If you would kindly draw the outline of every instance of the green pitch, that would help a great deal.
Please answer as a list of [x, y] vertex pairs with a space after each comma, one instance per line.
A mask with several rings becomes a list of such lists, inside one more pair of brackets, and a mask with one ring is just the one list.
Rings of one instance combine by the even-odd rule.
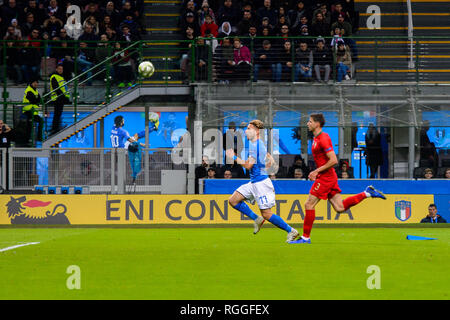
[[[286, 233], [264, 225], [260, 233], [255, 236], [251, 224], [244, 228], [0, 228], [0, 250], [14, 245], [32, 242], [40, 243], [0, 252], [0, 299], [281, 299], [449, 299], [450, 278], [449, 263], [450, 228], [375, 228], [353, 227], [340, 228], [314, 227], [312, 235], [313, 245], [290, 245], [285, 243]], [[68, 290], [66, 283], [71, 274], [65, 273], [71, 264], [80, 267], [80, 289]], [[367, 273], [368, 266], [379, 266], [380, 289], [368, 289], [367, 283], [373, 272]], [[432, 241], [406, 241], [407, 234], [439, 238]]]

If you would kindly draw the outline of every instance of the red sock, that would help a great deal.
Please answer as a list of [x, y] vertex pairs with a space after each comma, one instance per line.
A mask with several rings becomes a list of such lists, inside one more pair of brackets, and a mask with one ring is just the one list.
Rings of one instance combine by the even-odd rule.
[[345, 209], [346, 210], [355, 205], [359, 203], [366, 198], [366, 196], [365, 192], [361, 192], [361, 193], [351, 196], [342, 201]]
[[315, 211], [314, 209], [312, 210], [305, 210], [306, 212], [304, 221], [303, 226], [303, 237], [308, 238], [310, 237], [310, 235], [314, 220], [315, 220]]

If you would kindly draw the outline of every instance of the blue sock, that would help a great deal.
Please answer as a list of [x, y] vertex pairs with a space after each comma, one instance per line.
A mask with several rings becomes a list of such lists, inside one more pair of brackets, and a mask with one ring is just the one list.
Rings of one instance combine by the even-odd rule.
[[238, 203], [234, 208], [252, 219], [253, 220], [255, 220], [258, 216], [250, 209], [246, 203], [242, 201], [243, 202]]
[[275, 214], [272, 214], [271, 218], [268, 221], [270, 222], [281, 229], [286, 230], [284, 231], [290, 232], [292, 229], [281, 217]]

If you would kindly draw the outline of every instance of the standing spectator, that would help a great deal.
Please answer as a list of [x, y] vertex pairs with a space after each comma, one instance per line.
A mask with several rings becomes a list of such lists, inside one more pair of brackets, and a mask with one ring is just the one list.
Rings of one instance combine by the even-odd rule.
[[142, 0], [130, 0], [131, 8], [134, 15], [132, 16], [134, 21], [137, 23], [138, 31], [142, 34], [147, 34], [146, 29], [145, 31], [144, 12], [144, 1]]
[[[233, 52], [233, 48], [231, 44], [230, 38], [225, 37], [223, 40], [222, 45], [218, 46], [215, 52], [218, 58], [218, 62], [216, 67], [218, 74], [219, 83], [224, 83], [228, 84], [232, 77], [234, 67], [233, 66], [233, 59], [234, 57]], [[225, 149], [225, 143], [224, 146]]]
[[316, 13], [315, 17], [315, 21], [313, 21], [311, 28], [311, 32], [312, 36], [322, 37], [327, 36], [330, 34], [330, 26], [329, 24], [325, 22], [323, 15], [321, 11], [320, 11]]
[[269, 19], [269, 23], [273, 28], [276, 24], [277, 20], [277, 12], [273, 7], [272, 9], [271, 0], [264, 0], [263, 5], [263, 7], [259, 8], [256, 13], [261, 22], [264, 17], [270, 18]]
[[[276, 63], [276, 73], [275, 80], [276, 82], [280, 82], [281, 80], [287, 78], [289, 82], [290, 81], [292, 77], [293, 58], [294, 58], [292, 50], [292, 45], [291, 41], [285, 41], [284, 44], [283, 49], [280, 54], [278, 59], [278, 63]], [[283, 79], [283, 75], [285, 76]]]
[[57, 65], [55, 72], [51, 75], [50, 80], [51, 101], [54, 108], [54, 113], [52, 123], [51, 134], [57, 133], [61, 128], [61, 118], [63, 110], [64, 105], [70, 103], [70, 96], [67, 87], [66, 82], [63, 76], [64, 69], [62, 65]]
[[209, 158], [205, 155], [202, 157], [202, 161], [201, 165], [195, 168], [195, 193], [198, 194], [199, 192], [199, 187], [198, 180], [204, 178], [208, 175], [207, 173], [209, 168], [211, 168], [213, 164], [210, 164]]
[[139, 41], [139, 37], [135, 34], [131, 33], [131, 31], [128, 25], [123, 25], [121, 28], [122, 32], [121, 36], [118, 39], [118, 41], [124, 42], [128, 42], [127, 46], [128, 46], [137, 41]]
[[215, 15], [213, 11], [209, 6], [208, 2], [205, 0], [202, 4], [201, 10], [200, 8], [197, 13], [199, 26], [200, 26], [205, 22], [205, 18], [208, 14], [211, 17], [214, 22], [216, 22]]
[[14, 141], [14, 130], [11, 128], [5, 123], [0, 118], [0, 148], [10, 148], [11, 146], [11, 142]]
[[[95, 64], [95, 55], [94, 48], [90, 48], [86, 42], [82, 41], [81, 43], [80, 41], [78, 55], [76, 58], [76, 60], [79, 66], [81, 71], [84, 72], [92, 68]], [[87, 80], [88, 81], [86, 81], [89, 86], [92, 85], [92, 71], [88, 71], [87, 76], [86, 74]]]
[[51, 15], [49, 18], [44, 21], [43, 26], [43, 31], [48, 33], [51, 39], [52, 38], [58, 35], [59, 31], [60, 31], [64, 24], [63, 22], [54, 15]]
[[[188, 48], [184, 48], [186, 44], [181, 42], [180, 46], [182, 46], [182, 50], [181, 54], [180, 65], [181, 72], [183, 79], [183, 83], [188, 83], [188, 79], [189, 79], [191, 74], [191, 70], [188, 67], [189, 58], [189, 54], [191, 51], [192, 42], [188, 44]], [[194, 41], [195, 39], [194, 33], [194, 29], [190, 27], [187, 27], [184, 34], [183, 35], [183, 40], [187, 40]]]
[[438, 214], [437, 213], [437, 206], [434, 204], [430, 204], [428, 208], [428, 215], [420, 221], [422, 222], [420, 223], [447, 223], [447, 221]]
[[29, 41], [25, 41], [22, 48], [20, 48], [19, 53], [19, 63], [21, 63], [20, 68], [22, 72], [23, 79], [26, 83], [30, 83], [32, 79], [39, 79], [40, 73], [41, 57], [37, 49], [32, 47]]
[[231, 25], [237, 25], [238, 22], [240, 17], [238, 9], [234, 6], [232, 0], [224, 0], [223, 4], [219, 9], [217, 15], [217, 23], [221, 25], [222, 23], [226, 21], [230, 22]]
[[113, 59], [115, 80], [119, 83], [117, 87], [122, 88], [126, 86], [125, 84], [126, 82], [128, 87], [132, 86], [132, 82], [134, 78], [133, 73], [129, 52], [127, 50], [123, 51], [124, 48], [121, 48], [120, 42], [116, 42], [115, 46], [115, 50], [114, 54], [116, 55]]
[[382, 165], [383, 161], [383, 155], [381, 145], [381, 136], [375, 126], [371, 123], [369, 126], [365, 136], [366, 150], [366, 162], [370, 169], [370, 177], [372, 180], [376, 176], [378, 171], [378, 167]]
[[323, 69], [325, 73], [324, 76], [324, 81], [327, 83], [329, 79], [331, 70], [332, 58], [331, 52], [325, 45], [325, 40], [322, 38], [318, 38], [316, 41], [316, 48], [313, 53], [314, 69], [317, 81], [321, 81], [321, 72]]
[[228, 125], [228, 129], [223, 135], [223, 150], [225, 151], [229, 149], [233, 149], [235, 153], [235, 154], [239, 155], [242, 150], [244, 147], [244, 142], [241, 135], [236, 131], [236, 123], [232, 121], [230, 121]]
[[295, 68], [295, 81], [299, 81], [300, 77], [305, 80], [310, 81], [312, 77], [313, 55], [312, 51], [308, 48], [308, 44], [303, 40], [299, 43], [299, 47], [296, 51], [295, 59], [296, 63]]
[[6, 33], [3, 37], [3, 40], [8, 39], [10, 39], [21, 40], [21, 39], [17, 37], [16, 31], [12, 25], [8, 26]]
[[[340, 82], [344, 79], [346, 80], [350, 80], [351, 71], [352, 67], [352, 62], [351, 53], [349, 47], [345, 45], [344, 41], [340, 40], [338, 43], [336, 53], [336, 59], [337, 77], [337, 81]], [[381, 144], [380, 146], [380, 151], [381, 149]], [[367, 134], [366, 137], [367, 139]]]
[[331, 13], [331, 24], [332, 24], [338, 20], [338, 16], [341, 14], [343, 15], [346, 21], [351, 21], [351, 17], [349, 13], [350, 12], [344, 11], [342, 4], [342, 3], [339, 2], [335, 4], [334, 8]]
[[98, 4], [97, 6], [94, 2], [90, 2], [86, 7], [86, 11], [85, 9], [84, 11], [81, 18], [84, 23], [90, 16], [94, 16], [97, 22], [101, 20], [101, 14], [98, 9]]
[[[208, 76], [209, 47], [205, 44], [205, 40], [202, 38], [198, 38], [196, 42], [195, 49], [195, 53], [193, 58], [191, 55], [191, 49], [189, 52], [189, 61], [195, 65], [195, 79], [198, 81], [202, 81], [207, 80]], [[187, 69], [190, 70], [190, 68]]]
[[78, 40], [79, 38], [83, 33], [83, 28], [80, 22], [75, 18], [70, 18], [72, 19], [67, 19], [66, 23], [64, 26], [64, 28], [67, 32], [68, 36], [75, 40]]
[[58, 64], [62, 64], [63, 68], [63, 76], [65, 79], [69, 79], [73, 77], [74, 66], [74, 62], [73, 58], [74, 54], [73, 43], [69, 43], [66, 41], [58, 41], [55, 49], [52, 50], [51, 57], [55, 58]]
[[271, 70], [272, 74], [272, 80], [276, 81], [275, 80], [276, 74], [276, 55], [273, 49], [269, 40], [264, 40], [263, 43], [262, 48], [256, 50], [254, 62], [254, 75], [253, 80], [254, 82], [258, 81], [259, 71], [262, 69], [267, 69]]
[[213, 22], [212, 18], [208, 15], [205, 17], [205, 21], [200, 28], [200, 32], [202, 37], [205, 37], [207, 29], [208, 30], [209, 30], [212, 35], [216, 38], [218, 34], [218, 26], [217, 24]]
[[19, 50], [16, 43], [10, 39], [6, 39], [6, 62], [7, 74], [9, 78], [13, 80], [16, 85], [23, 83], [23, 78], [20, 65], [20, 59]]
[[251, 54], [249, 48], [242, 44], [240, 38], [235, 38], [233, 42], [234, 50], [234, 69], [235, 79], [244, 80], [248, 80], [249, 74], [251, 67]]
[[[111, 56], [114, 50], [111, 47], [108, 41], [108, 38], [106, 34], [102, 34], [100, 37], [100, 41], [99, 41], [96, 49], [95, 50], [95, 59], [96, 63], [100, 63], [100, 62], [104, 61]], [[111, 67], [110, 71], [110, 75], [114, 80], [112, 69]]]
[[439, 161], [438, 156], [436, 149], [435, 144], [431, 142], [429, 138], [427, 133], [429, 129], [429, 121], [427, 120], [423, 122], [423, 125], [420, 130], [420, 161], [426, 161], [428, 166], [430, 166], [436, 169], [438, 166]]

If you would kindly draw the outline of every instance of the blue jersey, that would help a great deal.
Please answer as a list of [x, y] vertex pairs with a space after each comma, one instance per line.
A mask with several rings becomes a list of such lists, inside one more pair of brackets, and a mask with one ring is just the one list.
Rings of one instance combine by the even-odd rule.
[[249, 151], [248, 158], [253, 157], [256, 161], [250, 171], [250, 179], [252, 183], [255, 183], [267, 179], [268, 175], [265, 169], [265, 161], [267, 153], [267, 150], [262, 141], [259, 139], [254, 142], [249, 142]]
[[[156, 126], [154, 122], [149, 122], [149, 133], [154, 132], [152, 131], [157, 131], [158, 127]], [[145, 130], [142, 130], [142, 131], [138, 133], [138, 139], [144, 138], [145, 136]]]
[[124, 148], [125, 146], [125, 141], [129, 139], [130, 137], [129, 133], [124, 129], [120, 127], [113, 126], [110, 137], [111, 141], [111, 144], [113, 148]]

